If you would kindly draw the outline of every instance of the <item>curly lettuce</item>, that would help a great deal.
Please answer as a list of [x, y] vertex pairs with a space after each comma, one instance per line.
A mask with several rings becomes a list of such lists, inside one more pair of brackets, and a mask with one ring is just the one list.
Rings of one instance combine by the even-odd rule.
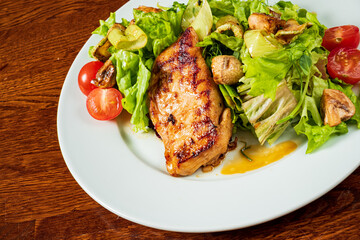
[[116, 20], [116, 14], [112, 12], [109, 17], [106, 21], [102, 20], [99, 21], [100, 26], [93, 31], [92, 34], [97, 34], [102, 36], [106, 36], [109, 29], [115, 24]]
[[[285, 43], [280, 47], [275, 44], [277, 40], [274, 35], [247, 31], [245, 33], [245, 43], [234, 44], [234, 41], [229, 41], [229, 36], [212, 33], [198, 45], [205, 46], [210, 54], [204, 56], [211, 59], [216, 53], [223, 54], [227, 52], [239, 58], [243, 64], [244, 77], [234, 86], [219, 86], [227, 104], [232, 110], [234, 122], [239, 126], [249, 126], [262, 144], [265, 140], [270, 143], [275, 141], [288, 125], [293, 125], [297, 134], [306, 136], [308, 140], [307, 153], [313, 152], [326, 142], [331, 136], [346, 133], [348, 123], [356, 124], [360, 129], [360, 106], [359, 99], [352, 90], [352, 86], [346, 84], [336, 79], [330, 79], [324, 71], [328, 52], [321, 47], [322, 40], [326, 27], [319, 22], [315, 13], [311, 13], [290, 2], [281, 1], [270, 7], [264, 0], [246, 1], [223, 0], [209, 0], [209, 4], [212, 10], [215, 20], [227, 15], [235, 16], [245, 30], [249, 29], [248, 18], [253, 13], [275, 14], [285, 21], [292, 19], [297, 21], [299, 25], [305, 26], [289, 43]], [[345, 93], [354, 104], [356, 108], [356, 113], [350, 120], [335, 127], [324, 125], [320, 111], [320, 103], [323, 92], [326, 88], [336, 89]], [[231, 89], [237, 89], [238, 95], [234, 94]], [[285, 82], [288, 88], [283, 88]], [[214, 46], [220, 46], [214, 50]], [[245, 124], [241, 124], [242, 119]]]
[[187, 5], [174, 2], [172, 7], [165, 11], [157, 12], [145, 12], [138, 10], [134, 9], [133, 13], [134, 15], [135, 24], [139, 26], [148, 36], [148, 41], [146, 49], [156, 57], [166, 48], [176, 41], [182, 31], [181, 26], [181, 22], [183, 14]]
[[147, 96], [147, 89], [149, 85], [151, 74], [151, 69], [153, 61], [152, 59], [148, 59], [147, 61], [138, 54], [122, 50], [120, 50], [112, 54], [111, 58], [110, 58], [117, 70], [116, 76], [117, 86], [124, 96], [122, 100], [122, 107], [132, 114], [130, 122], [134, 125], [133, 129], [135, 132], [142, 131], [148, 132], [149, 119], [147, 118], [148, 108], [146, 104]]

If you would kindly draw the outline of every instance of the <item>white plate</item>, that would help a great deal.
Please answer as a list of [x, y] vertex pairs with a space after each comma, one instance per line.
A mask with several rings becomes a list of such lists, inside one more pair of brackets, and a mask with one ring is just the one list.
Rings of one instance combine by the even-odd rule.
[[[295, 152], [275, 163], [250, 173], [231, 175], [221, 175], [219, 166], [216, 171], [205, 174], [199, 171], [192, 176], [184, 178], [173, 178], [166, 173], [162, 142], [152, 134], [134, 134], [128, 123], [127, 114], [123, 114], [117, 121], [100, 122], [93, 119], [88, 115], [85, 105], [85, 97], [78, 88], [77, 81], [78, 72], [85, 63], [92, 60], [88, 57], [88, 48], [100, 40], [100, 36], [92, 36], [83, 47], [73, 63], [65, 80], [59, 102], [57, 122], [60, 147], [69, 170], [80, 185], [93, 199], [112, 212], [133, 222], [160, 229], [185, 232], [210, 232], [241, 228], [265, 222], [293, 211], [318, 198], [337, 185], [360, 165], [360, 150], [359, 146], [360, 132], [351, 127], [348, 134], [333, 138], [313, 154], [305, 155], [306, 144], [301, 144]], [[351, 24], [360, 26], [360, 20], [357, 16], [360, 8], [360, 0], [343, 0], [340, 5], [337, 0], [299, 0], [294, 2], [311, 11], [316, 11], [320, 21], [329, 27], [338, 25]], [[132, 0], [117, 11], [117, 19], [125, 18], [132, 19], [132, 8], [145, 4], [142, 0]], [[164, 6], [171, 6], [171, 1], [160, 0], [159, 3]], [[152, 5], [156, 5], [155, 0]]]

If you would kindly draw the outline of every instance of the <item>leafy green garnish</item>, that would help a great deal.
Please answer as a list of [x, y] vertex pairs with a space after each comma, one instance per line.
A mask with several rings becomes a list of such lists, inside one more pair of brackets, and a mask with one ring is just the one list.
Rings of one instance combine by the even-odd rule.
[[240, 153], [248, 160], [251, 162], [252, 161], [253, 161], [249, 156], [248, 157], [246, 153], [245, 155], [245, 150], [249, 149], [251, 146], [247, 146], [247, 143], [243, 141], [240, 142], [244, 143], [244, 146], [241, 150], [240, 148]]
[[174, 42], [175, 42], [182, 31], [181, 27], [181, 23], [182, 17], [186, 7], [186, 5], [174, 2], [172, 7], [165, 11], [157, 12], [145, 12], [138, 10], [134, 10], [134, 14], [135, 24], [139, 26], [148, 36], [148, 42], [146, 47], [149, 52], [152, 52], [155, 57], [159, 55], [165, 48], [169, 46]]
[[152, 66], [152, 58], [146, 61], [137, 54], [123, 50], [119, 50], [112, 55], [111, 59], [117, 70], [116, 80], [119, 89], [124, 95], [122, 102], [123, 107], [132, 115], [130, 122], [134, 125], [134, 132], [143, 131], [148, 131], [149, 120], [147, 116], [148, 110], [146, 103], [147, 96], [146, 94], [151, 75], [150, 67]]
[[102, 36], [106, 36], [109, 29], [115, 24], [116, 14], [112, 12], [109, 17], [106, 21], [102, 20], [98, 21], [100, 22], [100, 26], [93, 31], [92, 34], [97, 34]]
[[202, 47], [210, 46], [214, 45], [217, 40], [219, 42], [228, 48], [234, 51], [240, 51], [243, 44], [243, 40], [242, 38], [238, 38], [234, 36], [228, 36], [225, 34], [224, 33], [212, 32], [212, 33], [204, 38], [204, 40], [198, 43], [197, 46]]

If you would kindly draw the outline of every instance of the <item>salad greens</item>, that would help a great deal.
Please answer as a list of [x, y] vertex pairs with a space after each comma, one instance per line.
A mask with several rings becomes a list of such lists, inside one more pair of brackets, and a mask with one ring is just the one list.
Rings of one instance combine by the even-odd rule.
[[[352, 86], [337, 79], [330, 79], [325, 70], [328, 51], [321, 47], [322, 40], [326, 27], [319, 22], [315, 13], [309, 12], [288, 1], [281, 1], [270, 7], [265, 0], [190, 0], [187, 5], [174, 2], [171, 8], [160, 7], [162, 11], [147, 12], [134, 8], [132, 22], [122, 18], [121, 24], [127, 28], [134, 23], [147, 37], [147, 43], [139, 49], [127, 50], [112, 46], [108, 50], [111, 54], [110, 59], [117, 70], [116, 79], [117, 85], [124, 97], [122, 101], [123, 107], [132, 115], [131, 122], [134, 126], [134, 131], [148, 131], [149, 121], [148, 117], [147, 94], [153, 62], [158, 55], [175, 41], [188, 26], [193, 26], [199, 36], [200, 41], [197, 45], [203, 48], [203, 57], [210, 68], [212, 58], [221, 55], [233, 55], [242, 62], [244, 75], [236, 85], [219, 85], [219, 89], [225, 101], [226, 106], [231, 109], [234, 132], [238, 129], [250, 130], [257, 136], [261, 145], [266, 141], [271, 145], [291, 124], [298, 135], [305, 135], [308, 140], [307, 154], [318, 148], [334, 134], [342, 134], [348, 131], [347, 125], [353, 123], [360, 129], [360, 104], [358, 96], [352, 91]], [[356, 113], [351, 119], [336, 126], [332, 127], [323, 123], [320, 106], [323, 89], [338, 89], [348, 97], [356, 107]], [[259, 30], [250, 30], [249, 18], [252, 13], [260, 13], [278, 17], [280, 21], [290, 26], [282, 28], [275, 34]], [[100, 20], [100, 26], [92, 33], [107, 37], [109, 29], [115, 24], [115, 14], [111, 13], [107, 21]]]
[[162, 51], [176, 41], [182, 31], [181, 27], [181, 23], [182, 17], [186, 7], [185, 5], [180, 3], [174, 2], [172, 7], [164, 11], [158, 12], [143, 12], [143, 11], [134, 9], [133, 13], [134, 15], [135, 24], [141, 28], [147, 35], [149, 39], [146, 50], [153, 58], [160, 54]]
[[181, 24], [182, 30], [184, 30], [191, 26], [196, 31], [200, 41], [202, 40], [210, 33], [213, 23], [212, 13], [209, 5], [207, 1], [195, 0], [189, 0], [187, 7], [183, 15]]
[[[243, 129], [247, 127], [256, 134], [261, 144], [266, 141], [271, 144], [279, 137], [286, 127], [292, 124], [297, 134], [304, 134], [308, 139], [308, 146], [307, 153], [312, 152], [328, 140], [331, 135], [338, 133], [347, 133], [347, 123], [332, 127], [323, 124], [320, 112], [320, 99], [325, 88], [335, 88], [347, 94], [353, 103], [359, 108], [359, 101], [351, 89], [351, 86], [345, 84], [322, 75], [318, 65], [319, 60], [327, 59], [328, 52], [321, 47], [322, 39], [326, 27], [318, 21], [316, 15], [289, 2], [281, 1], [273, 6], [268, 6], [264, 0], [246, 1], [216, 0], [208, 0], [215, 20], [216, 19], [229, 14], [236, 17], [245, 29], [244, 42], [240, 50], [232, 48], [222, 41], [217, 40], [221, 45], [219, 51], [224, 53], [223, 47], [234, 51], [231, 53], [242, 61], [245, 75], [236, 86], [227, 86], [237, 90], [238, 96], [231, 90], [221, 91], [224, 96], [232, 94], [232, 102], [226, 101], [227, 106], [233, 110], [233, 121], [236, 127]], [[249, 26], [248, 19], [252, 13], [263, 13], [268, 14], [272, 12], [281, 15], [282, 20], [296, 20], [299, 25], [304, 24], [301, 29], [289, 44], [281, 45], [274, 35], [254, 30], [248, 30]], [[358, 112], [347, 122], [355, 122], [359, 128]], [[206, 45], [206, 39], [198, 45], [202, 46]], [[212, 58], [214, 54], [211, 53], [204, 58]], [[244, 122], [244, 113], [247, 118]]]
[[[123, 95], [122, 105], [132, 116], [130, 121], [134, 126], [133, 130], [136, 132], [141, 131], [147, 132], [149, 124], [147, 101], [147, 90], [151, 75], [152, 64], [156, 57], [166, 48], [176, 41], [178, 37], [182, 32], [181, 25], [182, 16], [186, 8], [186, 5], [174, 2], [172, 7], [160, 12], [145, 12], [135, 9], [133, 10], [135, 24], [147, 35], [147, 42], [145, 47], [140, 49], [129, 51], [118, 49], [112, 46], [108, 50], [112, 54], [110, 59], [116, 68], [116, 80], [118, 88]], [[106, 37], [109, 30], [115, 23], [115, 13], [111, 13], [109, 18], [105, 21], [101, 20], [98, 28], [93, 31], [93, 34], [98, 34]], [[130, 22], [123, 18], [121, 24], [125, 27], [129, 27]]]

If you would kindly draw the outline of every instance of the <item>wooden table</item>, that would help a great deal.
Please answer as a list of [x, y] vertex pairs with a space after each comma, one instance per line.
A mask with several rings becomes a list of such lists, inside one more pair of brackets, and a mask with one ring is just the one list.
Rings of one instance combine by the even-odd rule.
[[254, 227], [228, 232], [200, 234], [187, 234], [163, 231], [142, 226], [123, 219], [109, 212], [89, 197], [76, 182], [68, 170], [61, 154], [57, 138], [56, 117], [60, 91], [67, 72], [79, 50], [90, 36], [91, 31], [97, 27], [99, 19], [106, 19], [111, 11], [115, 11], [124, 4], [127, 0], [109, 1], [83, 1], [67, 0], [57, 1], [36, 0], [26, 1], [1, 0], [0, 5], [0, 172], [0, 239], [161, 239], [352, 239], [360, 239], [360, 169], [358, 169], [338, 186], [316, 201], [294, 212], [275, 220]]

